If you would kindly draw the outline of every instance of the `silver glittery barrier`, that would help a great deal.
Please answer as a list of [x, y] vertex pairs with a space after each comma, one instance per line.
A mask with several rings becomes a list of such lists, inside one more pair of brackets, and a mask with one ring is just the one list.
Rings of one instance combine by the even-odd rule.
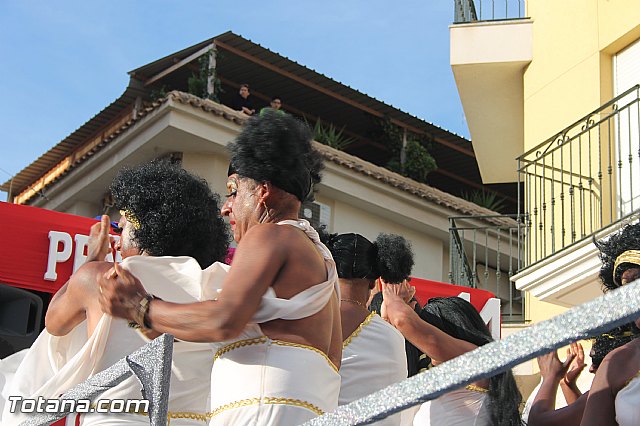
[[[163, 334], [130, 355], [122, 359], [109, 368], [95, 375], [64, 393], [59, 399], [66, 400], [75, 400], [84, 399], [93, 400], [108, 389], [114, 387], [135, 373], [143, 386], [142, 397], [149, 400], [149, 421], [152, 426], [167, 425], [168, 403], [168, 391], [170, 383], [171, 365], [174, 339], [172, 335]], [[21, 423], [21, 426], [33, 426], [48, 425], [62, 418], [71, 413], [69, 410], [53, 413], [35, 413], [27, 420]]]
[[436, 367], [348, 404], [340, 407], [335, 411], [309, 421], [304, 425], [351, 426], [368, 424], [410, 407], [435, 398], [447, 392], [507, 370], [521, 363], [566, 345], [571, 342], [590, 337], [636, 319], [640, 314], [640, 280], [572, 309], [551, 319], [533, 325], [502, 340], [493, 342], [441, 364]]

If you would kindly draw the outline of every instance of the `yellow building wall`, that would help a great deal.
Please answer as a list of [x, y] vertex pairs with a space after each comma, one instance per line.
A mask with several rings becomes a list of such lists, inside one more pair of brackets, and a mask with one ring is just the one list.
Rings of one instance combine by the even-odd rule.
[[[523, 75], [524, 99], [524, 151], [528, 151], [542, 143], [613, 98], [613, 56], [640, 37], [640, 0], [530, 0], [528, 4], [528, 15], [533, 20], [532, 61]], [[616, 218], [618, 212], [611, 212], [606, 201], [601, 207], [599, 200], [610, 200], [610, 187], [606, 171], [608, 164], [602, 164], [604, 179], [600, 188], [598, 177], [598, 165], [590, 162], [598, 156], [598, 143], [590, 145], [592, 152], [589, 156], [586, 139], [599, 141], [598, 131], [606, 131], [605, 124], [583, 135], [582, 154], [578, 154], [577, 142], [556, 151], [555, 157], [547, 156], [538, 168], [526, 170], [540, 176], [526, 196], [526, 209], [532, 216], [533, 226], [530, 230], [530, 240], [535, 243], [529, 250], [530, 261], [540, 260], [572, 242], [592, 233]], [[560, 188], [561, 177], [566, 187]], [[578, 134], [577, 129], [569, 134]]]
[[565, 312], [567, 308], [551, 303], [541, 301], [537, 298], [528, 294], [526, 300], [526, 311], [527, 319], [532, 323], [536, 323], [553, 317]]
[[640, 37], [640, 2], [636, 0], [530, 0], [528, 4], [528, 14], [533, 20], [533, 59], [524, 75], [524, 83], [525, 151], [534, 147], [607, 101], [613, 97], [612, 71], [612, 56]]

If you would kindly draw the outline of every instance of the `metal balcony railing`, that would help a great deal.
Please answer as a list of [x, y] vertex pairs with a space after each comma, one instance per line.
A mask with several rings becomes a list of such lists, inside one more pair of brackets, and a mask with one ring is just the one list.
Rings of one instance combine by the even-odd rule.
[[502, 20], [523, 18], [525, 14], [525, 0], [454, 0], [454, 24], [482, 21]]
[[519, 206], [524, 206], [524, 247], [523, 268], [554, 254], [572, 244], [589, 237], [602, 228], [628, 217], [640, 208], [640, 85], [636, 85], [518, 158]]
[[450, 254], [449, 281], [453, 284], [486, 290], [491, 292], [501, 299], [502, 322], [524, 322], [524, 307], [522, 294], [509, 279], [521, 268], [522, 245], [520, 236], [522, 228], [522, 224], [517, 215], [496, 215], [494, 216], [458, 216], [449, 218], [450, 226]]

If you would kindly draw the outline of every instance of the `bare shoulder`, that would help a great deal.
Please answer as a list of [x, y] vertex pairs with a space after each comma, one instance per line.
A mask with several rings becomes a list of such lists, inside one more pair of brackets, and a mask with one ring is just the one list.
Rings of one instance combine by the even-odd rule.
[[624, 387], [628, 382], [640, 369], [640, 341], [636, 340], [615, 349], [605, 356], [597, 372], [603, 371], [601, 374], [605, 374], [611, 386], [612, 390], [616, 392]]
[[74, 272], [69, 281], [69, 286], [78, 289], [82, 289], [86, 290], [95, 288], [97, 284], [97, 279], [96, 281], [97, 274], [104, 273], [110, 269], [113, 265], [111, 262], [95, 261], [93, 262], [88, 262], [84, 264], [75, 272]]
[[252, 226], [243, 237], [242, 242], [245, 246], [264, 246], [267, 240], [273, 251], [287, 251], [291, 249], [299, 249], [301, 245], [313, 244], [303, 231], [293, 226], [288, 226], [269, 223]]

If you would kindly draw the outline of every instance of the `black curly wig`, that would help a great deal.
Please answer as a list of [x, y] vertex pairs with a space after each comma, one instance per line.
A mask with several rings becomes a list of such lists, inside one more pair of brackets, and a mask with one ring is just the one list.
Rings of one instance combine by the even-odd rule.
[[260, 116], [253, 116], [245, 122], [243, 129], [234, 142], [229, 144], [230, 157], [229, 175], [235, 173], [259, 182], [270, 182], [277, 187], [296, 196], [302, 202], [313, 197], [313, 185], [320, 182], [323, 163], [320, 153], [313, 148], [311, 132], [307, 126], [288, 114], [280, 114], [271, 110]]
[[195, 258], [204, 269], [216, 261], [222, 261], [225, 257], [231, 236], [219, 210], [219, 196], [211, 191], [206, 181], [167, 161], [157, 160], [132, 168], [124, 168], [117, 175], [110, 186], [116, 209], [130, 211], [141, 225], [134, 229], [132, 237], [136, 245], [142, 250], [153, 256], [189, 256]]
[[[481, 346], [493, 341], [490, 331], [473, 305], [459, 297], [436, 297], [430, 299], [420, 313], [420, 317], [427, 322], [453, 337]], [[509, 370], [489, 378], [489, 408], [492, 425], [507, 426], [522, 425], [519, 409], [522, 399], [522, 395], [518, 389], [512, 372]]]
[[382, 277], [388, 283], [399, 283], [410, 276], [414, 262], [411, 244], [402, 236], [391, 234], [380, 234], [374, 244], [362, 235], [353, 233], [339, 234], [328, 234], [321, 229], [320, 235], [322, 241], [331, 252], [335, 261], [339, 277], [348, 279], [361, 278], [372, 280]]
[[598, 368], [605, 356], [614, 349], [615, 349], [628, 343], [638, 337], [640, 332], [633, 322], [628, 324], [614, 328], [608, 332], [597, 336], [593, 339], [592, 350], [590, 354], [593, 367]]
[[620, 287], [620, 278], [625, 271], [631, 268], [639, 266], [629, 263], [622, 263], [615, 271], [616, 275], [614, 278], [614, 267], [616, 259], [624, 252], [628, 250], [640, 250], [640, 223], [627, 225], [619, 231], [605, 240], [597, 241], [594, 242], [600, 252], [600, 257], [602, 264], [599, 275], [601, 281], [603, 285], [603, 291], [606, 292]]

